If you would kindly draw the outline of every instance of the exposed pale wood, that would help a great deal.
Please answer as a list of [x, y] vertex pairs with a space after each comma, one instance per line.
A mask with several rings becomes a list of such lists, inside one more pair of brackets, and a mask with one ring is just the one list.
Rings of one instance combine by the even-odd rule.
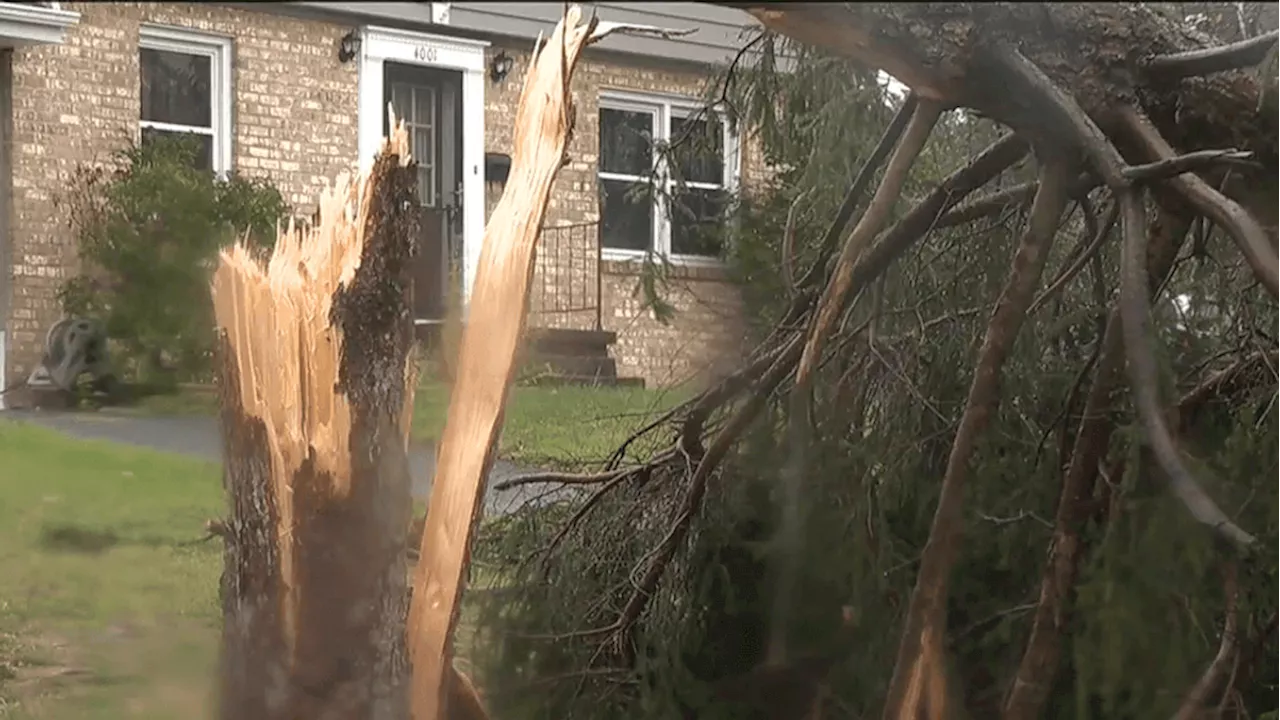
[[370, 171], [354, 178], [345, 173], [320, 198], [319, 222], [315, 227], [282, 229], [272, 255], [263, 263], [241, 244], [222, 252], [211, 285], [220, 337], [219, 365], [225, 484], [230, 500], [222, 594], [224, 616], [220, 716], [226, 720], [408, 718], [407, 671], [403, 633], [407, 607], [403, 544], [411, 506], [406, 447], [415, 375], [407, 360], [412, 338], [406, 265], [417, 233], [417, 221], [410, 209], [416, 182], [403, 126], [392, 121], [395, 129]]
[[500, 430], [505, 401], [515, 364], [514, 359], [528, 311], [528, 290], [536, 241], [556, 174], [564, 161], [575, 118], [569, 89], [572, 72], [585, 46], [613, 32], [668, 33], [660, 29], [597, 23], [594, 17], [583, 24], [581, 9], [572, 5], [545, 43], [539, 38], [524, 84], [516, 113], [511, 172], [502, 196], [487, 226], [457, 363], [456, 379], [440, 448], [430, 504], [422, 535], [409, 621], [409, 645], [414, 668], [411, 695], [413, 718], [424, 720], [452, 717], [442, 685], [449, 673], [452, 640], [474, 524], [484, 494], [483, 483]]

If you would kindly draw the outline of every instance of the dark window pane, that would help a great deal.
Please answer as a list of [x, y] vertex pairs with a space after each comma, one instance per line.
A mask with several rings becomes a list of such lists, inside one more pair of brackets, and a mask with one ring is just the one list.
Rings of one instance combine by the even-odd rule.
[[642, 175], [652, 170], [653, 115], [647, 112], [638, 112], [601, 108], [599, 117], [600, 151], [599, 169], [603, 172], [636, 175]]
[[601, 179], [601, 188], [603, 196], [600, 203], [603, 247], [616, 249], [647, 250], [651, 247], [653, 225], [652, 196], [647, 184]]
[[141, 91], [141, 120], [211, 128], [211, 58], [207, 56], [145, 49], [140, 49]]
[[160, 140], [175, 144], [174, 152], [183, 152], [188, 153], [195, 167], [201, 170], [212, 171], [213, 145], [213, 136], [197, 133], [163, 131], [152, 128], [143, 127], [141, 134], [144, 145]]
[[676, 168], [677, 177], [685, 182], [692, 182], [722, 184], [724, 179], [724, 140], [721, 122], [715, 115], [705, 114], [698, 118], [672, 118], [671, 141], [673, 145], [671, 160]]
[[438, 176], [439, 178], [437, 132], [438, 100], [435, 88], [403, 82], [390, 82], [389, 86], [390, 102], [397, 118], [404, 122], [409, 136], [411, 154], [418, 164], [419, 183], [418, 187], [419, 201], [423, 206], [436, 207], [439, 203]]
[[728, 197], [722, 190], [713, 190], [688, 188], [672, 197], [669, 204], [671, 225], [671, 253], [678, 255], [715, 257], [721, 254], [724, 214]]

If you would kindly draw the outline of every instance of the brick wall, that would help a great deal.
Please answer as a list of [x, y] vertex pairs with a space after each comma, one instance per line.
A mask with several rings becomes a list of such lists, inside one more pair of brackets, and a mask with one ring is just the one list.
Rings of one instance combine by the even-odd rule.
[[[637, 290], [640, 264], [633, 262], [604, 262], [601, 317], [605, 329], [617, 332], [618, 340], [612, 351], [621, 377], [640, 377], [653, 386], [672, 383], [696, 375], [721, 372], [740, 358], [743, 340], [741, 298], [720, 268], [672, 267], [669, 272], [663, 298], [676, 309], [676, 316], [668, 325], [657, 320]], [[577, 67], [570, 92], [578, 112], [574, 135], [569, 146], [569, 164], [559, 172], [549, 205], [545, 227], [595, 222], [599, 217], [596, 170], [598, 155], [598, 100], [601, 89], [657, 93], [697, 99], [703, 96], [709, 77], [705, 71], [638, 65], [637, 60], [588, 51]], [[572, 295], [571, 301], [594, 292], [595, 237], [581, 233], [551, 229], [544, 232], [533, 293], [531, 325], [584, 328], [594, 323], [594, 311], [541, 314], [543, 287], [552, 288], [552, 294]], [[516, 61], [507, 80], [486, 87], [486, 151], [510, 153], [513, 120], [521, 82], [530, 57], [529, 48], [495, 43], [488, 51], [490, 58], [504, 51]], [[741, 176], [745, 188], [761, 177], [762, 162], [754, 147], [744, 141]], [[489, 212], [501, 194], [502, 186], [491, 182], [487, 194]], [[563, 298], [552, 297], [546, 304], [565, 306]]]
[[[12, 296], [7, 318], [9, 378], [24, 377], [36, 361], [44, 331], [60, 315], [56, 290], [74, 269], [75, 251], [70, 232], [55, 209], [54, 199], [79, 164], [100, 162], [137, 135], [139, 115], [138, 36], [141, 22], [203, 30], [233, 37], [233, 168], [249, 176], [269, 176], [299, 213], [309, 212], [319, 189], [357, 156], [357, 63], [338, 64], [335, 48], [350, 26], [213, 5], [164, 3], [69, 3], [64, 6], [82, 13], [63, 45], [22, 48], [13, 54], [13, 199], [11, 219]], [[601, 291], [604, 326], [620, 336], [614, 350], [620, 374], [663, 384], [734, 361], [741, 347], [740, 306], [735, 290], [716, 269], [677, 270], [669, 282], [666, 299], [679, 311], [671, 324], [660, 323], [641, 304], [635, 263], [606, 263]], [[559, 175], [550, 204], [547, 226], [598, 221], [596, 183], [598, 95], [603, 87], [699, 98], [708, 78], [704, 71], [637, 65], [637, 60], [589, 52], [577, 70], [571, 92], [579, 113], [568, 164]], [[595, 306], [595, 235], [580, 230], [547, 233], [535, 287], [534, 310]], [[486, 82], [486, 152], [510, 152], [516, 101], [529, 56], [528, 46], [493, 45], [489, 55], [505, 50], [517, 62], [504, 83]], [[594, 324], [594, 309], [534, 316], [533, 324], [586, 328]], [[744, 149], [742, 180], [752, 183], [761, 165], [750, 147]], [[486, 188], [490, 211], [503, 187], [496, 183]]]
[[337, 63], [336, 44], [350, 27], [211, 5], [188, 3], [64, 3], [64, 7], [82, 13], [79, 23], [68, 30], [65, 44], [17, 49], [13, 56], [13, 203], [10, 229], [13, 291], [8, 319], [10, 378], [24, 377], [36, 360], [44, 332], [59, 315], [56, 290], [74, 268], [75, 252], [70, 232], [54, 209], [54, 198], [80, 163], [100, 162], [137, 135], [139, 115], [138, 36], [142, 21], [233, 36], [233, 168], [249, 176], [270, 176], [290, 203], [307, 213], [324, 181], [349, 166], [356, 156], [357, 65]]

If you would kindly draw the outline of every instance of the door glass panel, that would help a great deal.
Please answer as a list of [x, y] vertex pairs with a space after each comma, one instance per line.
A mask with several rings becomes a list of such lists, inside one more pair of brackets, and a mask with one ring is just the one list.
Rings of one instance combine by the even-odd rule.
[[437, 129], [438, 99], [435, 88], [403, 82], [391, 82], [390, 87], [390, 97], [392, 106], [398, 118], [403, 118], [409, 137], [411, 154], [418, 163], [419, 173], [419, 202], [426, 207], [438, 207], [440, 201], [438, 183], [438, 150]]

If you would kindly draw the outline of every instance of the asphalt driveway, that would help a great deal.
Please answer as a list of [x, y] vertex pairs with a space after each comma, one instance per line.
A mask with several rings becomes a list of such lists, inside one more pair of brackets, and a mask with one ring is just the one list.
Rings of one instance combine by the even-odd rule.
[[[106, 410], [92, 412], [0, 410], [0, 421], [28, 422], [78, 438], [100, 440], [143, 447], [217, 462], [221, 461], [222, 450], [220, 434], [214, 417], [195, 415], [165, 416], [145, 416]], [[492, 486], [501, 480], [531, 471], [500, 459], [495, 461], [487, 480], [484, 515], [505, 514], [531, 499], [547, 495], [548, 486], [530, 485], [504, 492], [495, 491]], [[429, 495], [435, 464], [435, 447], [418, 445], [410, 449], [410, 468], [413, 480], [412, 492], [415, 498], [425, 498]]]

